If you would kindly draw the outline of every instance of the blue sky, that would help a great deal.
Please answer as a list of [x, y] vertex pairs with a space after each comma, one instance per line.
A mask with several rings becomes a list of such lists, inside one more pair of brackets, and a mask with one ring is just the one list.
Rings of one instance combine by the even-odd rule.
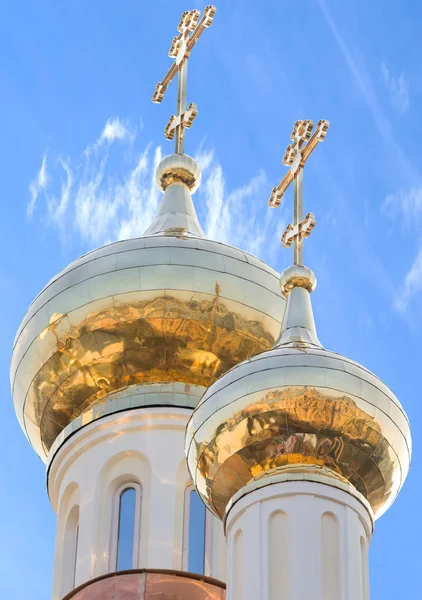
[[[305, 209], [316, 213], [317, 224], [305, 248], [305, 262], [316, 271], [319, 282], [313, 301], [319, 336], [325, 346], [357, 360], [380, 376], [397, 394], [409, 416], [413, 432], [414, 452], [410, 475], [395, 505], [377, 523], [370, 553], [371, 599], [420, 598], [419, 581], [421, 522], [419, 514], [422, 470], [422, 410], [419, 396], [420, 342], [422, 331], [422, 226], [421, 132], [422, 70], [421, 5], [397, 0], [338, 2], [331, 0], [259, 0], [221, 0], [214, 23], [193, 51], [189, 66], [188, 100], [197, 103], [200, 113], [186, 137], [186, 152], [198, 157], [203, 167], [203, 187], [194, 197], [201, 222], [210, 235], [249, 250], [281, 270], [291, 262], [291, 254], [278, 243], [281, 231], [291, 218], [291, 190], [278, 212], [267, 208], [268, 194], [286, 172], [281, 162], [295, 119], [326, 119], [332, 123], [325, 142], [314, 152], [305, 171]], [[0, 511], [2, 545], [0, 571], [3, 596], [11, 600], [45, 600], [51, 593], [55, 521], [46, 493], [44, 467], [26, 441], [15, 419], [9, 390], [8, 369], [14, 335], [28, 305], [48, 280], [80, 254], [108, 241], [144, 232], [160, 197], [152, 182], [154, 161], [173, 150], [161, 133], [175, 106], [175, 89], [169, 89], [161, 106], [151, 104], [152, 91], [171, 63], [166, 54], [183, 9], [203, 8], [206, 2], [127, 0], [25, 0], [0, 4], [0, 108], [3, 115], [0, 151], [0, 183], [3, 215], [0, 221], [0, 323], [3, 334], [0, 349], [0, 385], [3, 401], [0, 447], [2, 453]]]

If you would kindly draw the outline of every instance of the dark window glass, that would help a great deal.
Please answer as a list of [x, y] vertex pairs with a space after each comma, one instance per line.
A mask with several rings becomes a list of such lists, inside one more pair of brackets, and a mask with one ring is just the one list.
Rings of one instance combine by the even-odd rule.
[[120, 495], [118, 530], [117, 553], [117, 563], [116, 567], [118, 571], [125, 570], [133, 568], [133, 554], [134, 548], [135, 526], [136, 500], [136, 490], [133, 488], [127, 488]]
[[188, 555], [188, 571], [193, 573], [204, 574], [205, 542], [205, 506], [195, 490], [190, 491], [189, 522]]

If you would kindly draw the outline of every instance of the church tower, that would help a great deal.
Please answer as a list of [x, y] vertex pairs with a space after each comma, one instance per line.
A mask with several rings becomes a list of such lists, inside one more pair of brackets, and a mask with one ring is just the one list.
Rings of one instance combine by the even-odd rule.
[[235, 366], [208, 388], [188, 423], [186, 440], [186, 453], [190, 472], [196, 488], [209, 509], [224, 522], [228, 554], [227, 600], [369, 600], [368, 551], [375, 520], [391, 506], [404, 482], [409, 468], [411, 445], [409, 422], [397, 398], [383, 382], [359, 364], [324, 348], [317, 335], [310, 296], [316, 285], [316, 275], [303, 264], [303, 239], [308, 237], [315, 224], [314, 214], [309, 213], [303, 218], [303, 168], [312, 151], [325, 138], [329, 123], [320, 120], [313, 135], [312, 121], [297, 121], [283, 161], [290, 168], [280, 185], [273, 190], [269, 204], [276, 208], [290, 183], [294, 182], [294, 224], [287, 227], [282, 239], [285, 246], [294, 245], [294, 264], [283, 272], [280, 279], [281, 289], [287, 300], [281, 335], [272, 348]]
[[411, 444], [409, 421], [394, 393], [366, 368], [323, 347], [317, 335], [310, 295], [317, 285], [314, 273], [304, 265], [304, 242], [316, 224], [314, 214], [303, 212], [303, 175], [306, 162], [327, 133], [329, 121], [297, 121], [283, 160], [289, 171], [272, 193], [269, 204], [275, 209], [292, 182], [294, 187], [294, 223], [287, 227], [281, 242], [294, 250], [293, 264], [280, 275], [259, 259], [243, 251], [207, 238], [198, 220], [192, 197], [201, 182], [198, 162], [184, 153], [185, 134], [199, 113], [196, 104], [187, 102], [187, 62], [196, 43], [213, 22], [215, 7], [207, 5], [202, 14], [195, 10], [184, 12], [169, 52], [173, 64], [155, 90], [152, 101], [160, 103], [173, 79], [178, 79], [177, 110], [165, 126], [165, 138], [175, 141], [175, 151], [156, 166], [156, 181], [163, 194], [156, 218], [141, 237], [112, 243], [82, 256], [53, 278], [31, 304], [16, 335], [11, 366], [11, 385], [17, 417], [31, 445], [46, 464], [47, 489], [57, 520], [52, 600], [369, 600], [368, 551], [375, 520], [391, 506], [404, 483], [410, 464]]
[[46, 464], [48, 492], [57, 520], [52, 600], [108, 600], [170, 597], [177, 599], [221, 599], [225, 596], [225, 542], [222, 523], [204, 507], [193, 487], [184, 458], [185, 428], [191, 414], [206, 389], [230, 368], [249, 357], [269, 349], [279, 335], [285, 303], [278, 286], [278, 274], [257, 258], [230, 246], [208, 239], [200, 226], [191, 196], [200, 184], [201, 172], [195, 160], [184, 154], [184, 134], [198, 113], [194, 103], [186, 107], [187, 59], [202, 33], [211, 25], [216, 9], [209, 5], [201, 17], [198, 11], [184, 12], [169, 54], [175, 61], [154, 94], [154, 101], [160, 101], [175, 75], [179, 84], [177, 112], [165, 129], [166, 137], [175, 139], [175, 153], [164, 158], [156, 169], [156, 182], [164, 194], [155, 220], [142, 237], [112, 243], [82, 256], [53, 278], [31, 304], [16, 335], [11, 367], [11, 379], [16, 415], [29, 441]]

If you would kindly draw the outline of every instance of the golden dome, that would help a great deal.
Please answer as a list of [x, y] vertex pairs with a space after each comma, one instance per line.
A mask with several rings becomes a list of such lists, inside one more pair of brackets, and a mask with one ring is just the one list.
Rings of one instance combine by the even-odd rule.
[[229, 500], [245, 485], [271, 470], [287, 474], [293, 470], [306, 472], [315, 467], [325, 468], [341, 479], [345, 479], [367, 499], [377, 518], [392, 504], [407, 475], [411, 452], [410, 427], [405, 413], [392, 391], [374, 375], [355, 362], [321, 347], [316, 333], [309, 292], [316, 284], [315, 275], [305, 267], [294, 266], [282, 274], [282, 289], [289, 289], [288, 282], [295, 281], [290, 291], [281, 335], [274, 347], [239, 364], [223, 376], [206, 391], [188, 423], [186, 439], [186, 452], [190, 473], [199, 493], [212, 511], [222, 518]]
[[206, 239], [197, 219], [189, 188], [196, 189], [201, 174], [194, 160], [186, 156], [170, 156], [163, 160], [157, 171], [160, 186], [165, 190], [156, 220], [141, 238], [116, 242], [82, 256], [51, 280], [31, 305], [16, 336], [11, 367], [11, 379], [15, 408], [21, 425], [37, 452], [44, 458], [60, 432], [83, 413], [83, 425], [90, 421], [93, 407], [105, 404], [109, 394], [133, 385], [173, 382], [206, 387], [233, 366], [248, 357], [271, 347], [280, 330], [285, 301], [278, 290], [277, 273], [261, 261], [247, 253], [227, 245]]

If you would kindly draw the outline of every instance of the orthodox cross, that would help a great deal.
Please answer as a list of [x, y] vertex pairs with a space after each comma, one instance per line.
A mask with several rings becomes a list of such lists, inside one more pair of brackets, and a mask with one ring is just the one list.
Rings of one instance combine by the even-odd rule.
[[205, 8], [201, 20], [199, 10], [184, 11], [177, 29], [179, 33], [173, 40], [168, 55], [175, 60], [162, 81], [157, 84], [152, 99], [156, 104], [161, 102], [168, 87], [176, 75], [178, 75], [178, 83], [177, 106], [176, 114], [171, 117], [165, 128], [165, 137], [171, 140], [175, 135], [175, 152], [182, 155], [184, 151], [184, 133], [186, 128], [190, 128], [197, 114], [197, 107], [193, 102], [186, 108], [187, 73], [188, 59], [193, 48], [205, 29], [211, 26], [216, 10], [214, 6], [210, 5]]
[[282, 237], [282, 243], [287, 249], [294, 241], [294, 265], [303, 265], [303, 239], [308, 237], [315, 225], [315, 216], [309, 212], [303, 220], [303, 169], [307, 160], [319, 142], [324, 140], [330, 123], [324, 119], [319, 121], [313, 134], [314, 122], [309, 120], [297, 120], [291, 135], [292, 142], [287, 148], [283, 160], [284, 165], [291, 166], [279, 186], [273, 188], [269, 202], [270, 207], [277, 208], [280, 204], [283, 195], [293, 180], [294, 184], [294, 224], [289, 224]]

